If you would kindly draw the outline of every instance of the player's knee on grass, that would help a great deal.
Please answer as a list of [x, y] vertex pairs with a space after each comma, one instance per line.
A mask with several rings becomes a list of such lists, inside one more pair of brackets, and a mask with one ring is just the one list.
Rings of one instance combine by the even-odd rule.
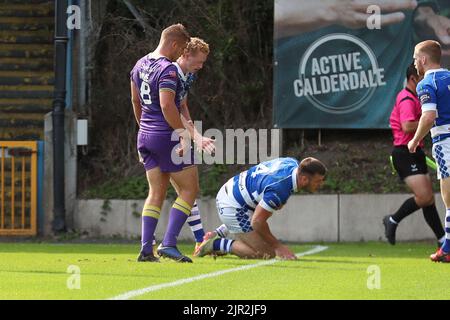
[[249, 246], [243, 242], [241, 241], [236, 241], [233, 243], [232, 252], [233, 254], [239, 256], [240, 258], [247, 259], [270, 259], [275, 257], [275, 253], [274, 252], [262, 251], [258, 251]]
[[252, 258], [257, 259], [269, 259], [275, 257], [275, 252], [271, 249], [270, 245], [265, 242], [256, 232], [252, 231], [252, 232], [240, 234], [236, 236], [249, 247], [252, 251]]
[[261, 252], [257, 252], [257, 254], [256, 258], [259, 259], [272, 259], [276, 256], [274, 251], [265, 251]]

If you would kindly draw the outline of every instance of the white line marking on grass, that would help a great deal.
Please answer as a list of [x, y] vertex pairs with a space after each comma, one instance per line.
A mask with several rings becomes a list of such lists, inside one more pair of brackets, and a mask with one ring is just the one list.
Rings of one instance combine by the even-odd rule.
[[[126, 300], [152, 292], [171, 287], [179, 286], [185, 284], [209, 278], [220, 276], [228, 273], [246, 270], [262, 266], [274, 264], [278, 262], [284, 260], [274, 259], [264, 261], [254, 264], [219, 271], [179, 280], [172, 282], [155, 285], [145, 288], [127, 292], [109, 299], [107, 300]], [[308, 251], [301, 253], [296, 254], [297, 258], [298, 257], [315, 254], [323, 251], [329, 248], [325, 246], [317, 246], [312, 249]]]

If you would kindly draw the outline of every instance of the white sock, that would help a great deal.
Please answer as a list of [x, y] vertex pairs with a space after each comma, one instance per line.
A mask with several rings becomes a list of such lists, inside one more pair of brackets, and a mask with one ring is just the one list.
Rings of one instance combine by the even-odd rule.
[[226, 224], [225, 226], [224, 224], [220, 226], [215, 230], [219, 236], [219, 237], [224, 238], [226, 238], [228, 236], [229, 232], [226, 226]]

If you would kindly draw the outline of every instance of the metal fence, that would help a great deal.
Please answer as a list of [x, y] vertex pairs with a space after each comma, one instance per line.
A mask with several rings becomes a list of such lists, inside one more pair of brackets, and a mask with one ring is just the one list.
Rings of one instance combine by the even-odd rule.
[[0, 141], [0, 235], [36, 235], [37, 231], [37, 141]]

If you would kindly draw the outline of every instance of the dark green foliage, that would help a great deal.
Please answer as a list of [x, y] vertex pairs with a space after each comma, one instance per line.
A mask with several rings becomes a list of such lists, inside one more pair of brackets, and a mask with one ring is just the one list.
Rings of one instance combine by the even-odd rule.
[[[171, 24], [181, 22], [188, 28], [191, 35], [201, 37], [210, 44], [211, 54], [190, 93], [189, 102], [192, 118], [203, 121], [203, 130], [210, 128], [266, 128], [271, 126], [272, 94], [273, 8], [273, 1], [246, 1], [240, 0], [228, 1], [185, 0], [181, 1], [167, 0], [147, 1], [133, 1], [149, 26], [144, 30], [121, 1], [109, 1], [108, 13], [99, 30], [100, 37], [95, 47], [95, 61], [91, 104], [88, 109], [92, 128], [89, 148], [85, 154], [79, 156], [79, 189], [81, 194], [88, 196], [100, 195], [96, 190], [101, 190], [102, 197], [118, 196], [147, 195], [143, 168], [138, 162], [136, 147], [137, 127], [130, 100], [130, 88], [129, 73], [138, 59], [157, 47], [161, 30]], [[216, 180], [215, 170], [204, 166], [201, 176], [212, 174], [213, 178], [205, 177], [211, 181]], [[207, 189], [217, 189], [207, 182]], [[123, 190], [116, 192], [117, 182]]]
[[[89, 148], [86, 153], [79, 155], [79, 186], [80, 196], [88, 198], [106, 198], [141, 199], [146, 198], [148, 191], [144, 170], [138, 160], [136, 149], [137, 127], [130, 100], [130, 88], [129, 73], [138, 59], [156, 48], [161, 30], [171, 24], [181, 22], [188, 28], [192, 36], [203, 38], [210, 44], [211, 54], [190, 93], [189, 102], [192, 118], [203, 121], [203, 131], [210, 128], [225, 129], [271, 128], [272, 114], [273, 1], [223, 0], [132, 0], [148, 23], [145, 31], [132, 15], [122, 1], [109, 1], [108, 13], [99, 30], [99, 41], [95, 45], [95, 62], [91, 104], [88, 109], [92, 128]], [[301, 158], [308, 156], [314, 156], [324, 161], [330, 170], [322, 193], [376, 193], [407, 192], [406, 188], [391, 171], [388, 159], [391, 149], [391, 133], [385, 130], [359, 130], [323, 131], [322, 145], [318, 147], [316, 131], [312, 130], [307, 131], [305, 142], [300, 143], [299, 130], [288, 130], [284, 135], [285, 155]], [[226, 179], [249, 166], [199, 165], [201, 196], [214, 196]], [[174, 198], [175, 192], [171, 188], [167, 195]], [[431, 150], [428, 140], [425, 150]], [[435, 191], [439, 187], [434, 180]]]

